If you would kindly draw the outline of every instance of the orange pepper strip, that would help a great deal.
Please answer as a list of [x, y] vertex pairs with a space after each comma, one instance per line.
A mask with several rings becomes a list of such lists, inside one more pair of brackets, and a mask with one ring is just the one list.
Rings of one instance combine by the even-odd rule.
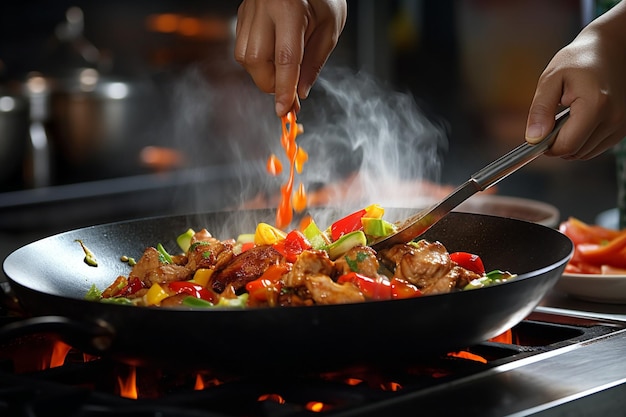
[[588, 263], [592, 263], [598, 265], [608, 265], [626, 269], [626, 233], [620, 233], [616, 238], [612, 240], [607, 244], [603, 245], [597, 244], [580, 244], [576, 246], [580, 259]]
[[303, 163], [309, 158], [305, 151], [300, 152], [296, 142], [296, 138], [300, 130], [296, 122], [296, 115], [293, 110], [281, 117], [282, 129], [281, 144], [289, 160], [290, 167], [288, 180], [281, 188], [281, 194], [276, 216], [276, 227], [283, 229], [287, 227], [291, 222], [293, 217], [294, 204], [297, 211], [302, 211], [306, 206], [306, 195], [303, 186], [298, 190], [298, 194], [292, 201], [295, 171], [301, 172]]

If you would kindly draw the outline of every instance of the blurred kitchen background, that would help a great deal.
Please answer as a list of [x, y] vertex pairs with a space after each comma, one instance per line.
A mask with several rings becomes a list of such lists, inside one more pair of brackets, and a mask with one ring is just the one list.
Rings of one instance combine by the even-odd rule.
[[[259, 174], [280, 133], [271, 98], [256, 91], [247, 74], [232, 59], [235, 17], [239, 1], [181, 0], [41, 1], [3, 2], [0, 8], [0, 258], [29, 241], [75, 227], [148, 216], [231, 208], [266, 195], [270, 179]], [[435, 184], [458, 185], [483, 166], [522, 142], [526, 117], [538, 77], [553, 54], [572, 39], [596, 13], [596, 2], [575, 0], [478, 0], [396, 1], [350, 0], [348, 23], [324, 74], [360, 80], [353, 89], [387, 97], [396, 91], [406, 99], [394, 102], [410, 106], [435, 137], [424, 160], [429, 172], [418, 171]], [[571, 215], [592, 223], [599, 214], [617, 206], [614, 154], [608, 152], [593, 160], [572, 162], [542, 157], [497, 185], [497, 194], [538, 200], [558, 207], [562, 220]], [[332, 81], [314, 88], [299, 117], [307, 133], [315, 133], [319, 119], [317, 99], [332, 92]], [[330, 178], [317, 177], [312, 187], [319, 187], [336, 177], [339, 182], [354, 169], [350, 148], [333, 153], [348, 155], [330, 167]], [[311, 159], [311, 170], [316, 169], [316, 142], [304, 140]], [[365, 88], [361, 77], [375, 80], [377, 87]], [[388, 164], [407, 164], [393, 159]]]

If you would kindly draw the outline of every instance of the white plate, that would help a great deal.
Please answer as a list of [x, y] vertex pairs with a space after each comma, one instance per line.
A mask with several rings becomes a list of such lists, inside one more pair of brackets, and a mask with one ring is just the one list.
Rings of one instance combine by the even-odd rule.
[[626, 275], [608, 275], [578, 274], [564, 273], [555, 285], [555, 289], [563, 292], [575, 298], [587, 301], [615, 304], [626, 304]]
[[489, 194], [478, 194], [473, 196], [458, 206], [454, 211], [459, 211], [482, 214], [492, 215], [517, 219], [536, 223], [553, 228], [558, 226], [560, 219], [560, 211], [554, 206], [544, 202], [529, 199]]

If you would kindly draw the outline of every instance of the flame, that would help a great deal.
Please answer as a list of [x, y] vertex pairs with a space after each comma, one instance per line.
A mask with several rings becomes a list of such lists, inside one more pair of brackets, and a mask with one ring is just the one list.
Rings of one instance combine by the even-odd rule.
[[363, 380], [358, 378], [348, 378], [344, 381], [347, 385], [354, 386], [360, 384], [364, 381]]
[[50, 368], [58, 367], [64, 365], [65, 360], [68, 354], [72, 347], [68, 345], [61, 341], [58, 340], [53, 343], [52, 352], [50, 360]]
[[206, 387], [205, 386], [202, 376], [198, 373], [196, 376], [196, 382], [195, 380], [194, 390], [202, 390]]
[[493, 338], [489, 339], [489, 341], [507, 344], [512, 344], [513, 342], [513, 333], [511, 329], [508, 330]]
[[278, 394], [264, 394], [260, 396], [259, 396], [257, 400], [260, 401], [271, 401], [275, 402], [279, 404], [285, 404], [285, 399], [281, 396]]
[[127, 378], [125, 379], [118, 375], [118, 381], [120, 396], [127, 398], [134, 399], [138, 398], [137, 386], [136, 381], [136, 368], [131, 365], [129, 374]]
[[328, 411], [331, 407], [322, 402], [316, 401], [312, 401], [307, 403], [305, 407], [308, 411], [317, 412], [321, 412]]
[[401, 384], [396, 382], [390, 381], [391, 382], [384, 383], [380, 385], [381, 390], [384, 391], [389, 391], [394, 392], [402, 390], [403, 388]]
[[465, 351], [460, 351], [458, 352], [452, 352], [448, 354], [448, 356], [457, 357], [471, 360], [483, 363], [487, 363], [487, 360], [481, 356]]

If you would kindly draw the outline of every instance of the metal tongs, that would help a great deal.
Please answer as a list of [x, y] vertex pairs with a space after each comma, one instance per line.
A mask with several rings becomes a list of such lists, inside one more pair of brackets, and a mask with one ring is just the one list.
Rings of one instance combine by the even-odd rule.
[[382, 238], [369, 245], [375, 249], [379, 250], [394, 244], [405, 243], [416, 239], [460, 204], [477, 192], [485, 190], [540, 156], [551, 146], [558, 132], [569, 116], [569, 108], [556, 115], [554, 129], [539, 143], [532, 145], [525, 142], [472, 175], [469, 180], [457, 188], [441, 201], [421, 211], [415, 215], [399, 223], [397, 232]]

